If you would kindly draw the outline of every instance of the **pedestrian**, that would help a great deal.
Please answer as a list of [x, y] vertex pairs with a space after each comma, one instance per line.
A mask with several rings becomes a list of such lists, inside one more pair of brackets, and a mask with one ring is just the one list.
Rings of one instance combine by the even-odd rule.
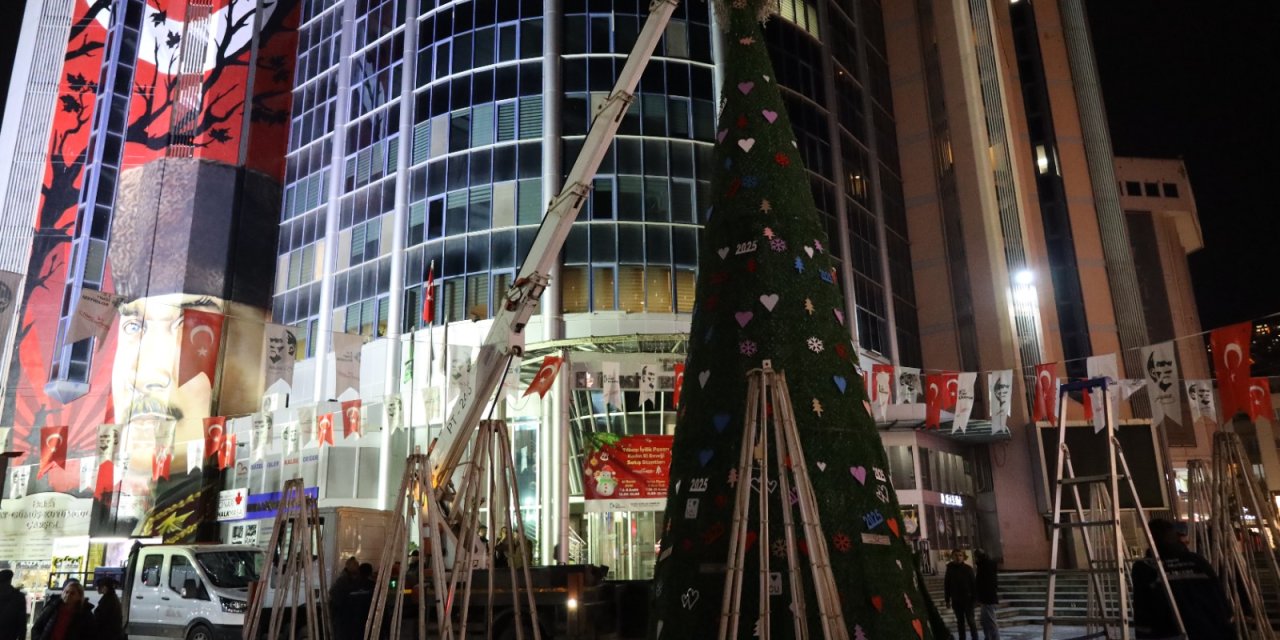
[[24, 638], [27, 624], [26, 595], [21, 589], [14, 587], [12, 583], [14, 575], [13, 570], [5, 569], [0, 571], [0, 640], [20, 640]]
[[[1157, 518], [1150, 521], [1149, 527], [1166, 576], [1177, 577], [1170, 581], [1175, 602], [1186, 631], [1186, 637], [1198, 640], [1226, 640], [1235, 638], [1232, 617], [1225, 592], [1213, 569], [1206, 559], [1192, 551], [1181, 541], [1175, 524], [1167, 519]], [[1147, 557], [1135, 563], [1132, 572], [1134, 600], [1134, 625], [1138, 639], [1167, 639], [1183, 637], [1179, 632], [1173, 610], [1168, 600], [1153, 553], [1149, 551]]]
[[966, 640], [966, 622], [973, 640], [978, 640], [974, 611], [975, 577], [974, 571], [965, 561], [965, 553], [960, 550], [954, 550], [951, 555], [951, 561], [948, 563], [944, 579], [944, 594], [945, 604], [953, 610], [958, 628], [959, 640]]
[[115, 588], [115, 581], [109, 577], [102, 577], [96, 584], [100, 597], [93, 613], [99, 640], [124, 640], [123, 610]]
[[976, 572], [975, 585], [975, 593], [977, 602], [981, 605], [981, 615], [980, 619], [983, 632], [984, 640], [998, 640], [1000, 636], [997, 618], [998, 592], [998, 579], [996, 562], [982, 549], [975, 551]]
[[32, 629], [32, 640], [90, 640], [97, 637], [94, 625], [93, 606], [86, 601], [83, 586], [78, 582], [71, 582], [64, 587], [62, 596], [45, 607]]
[[494, 546], [494, 568], [508, 568], [509, 564], [509, 557], [512, 551], [511, 547], [512, 543], [508, 527], [500, 527], [499, 534]]
[[349, 625], [347, 614], [349, 610], [348, 595], [356, 588], [359, 577], [359, 561], [354, 557], [348, 557], [341, 572], [330, 589], [329, 597], [330, 615], [340, 640], [349, 640], [346, 631]]
[[350, 591], [346, 593], [345, 614], [345, 623], [346, 627], [343, 632], [346, 638], [353, 639], [362, 638], [373, 600], [373, 594], [375, 587], [373, 566], [369, 563], [363, 563], [358, 566], [358, 573]]

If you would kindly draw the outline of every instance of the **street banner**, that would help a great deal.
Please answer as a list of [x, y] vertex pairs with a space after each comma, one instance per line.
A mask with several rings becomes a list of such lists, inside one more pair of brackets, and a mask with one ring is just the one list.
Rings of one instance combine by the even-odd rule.
[[191, 440], [186, 443], [187, 457], [187, 474], [195, 470], [202, 468], [202, 462], [205, 456], [205, 441], [196, 439], [198, 440]]
[[[1086, 374], [1089, 379], [1104, 378], [1108, 381], [1108, 394], [1113, 410], [1118, 410], [1118, 403], [1120, 399], [1119, 388], [1118, 360], [1116, 354], [1112, 353], [1098, 356], [1089, 356], [1086, 361]], [[1091, 391], [1084, 397], [1089, 401], [1086, 405], [1086, 419], [1092, 419], [1095, 429], [1095, 433], [1102, 431], [1105, 427], [1105, 406], [1102, 401], [1102, 394], [1100, 389]]]
[[916, 368], [899, 366], [897, 369], [897, 404], [913, 404], [917, 403], [921, 390], [920, 369]]
[[10, 427], [0, 427], [0, 453], [8, 451], [8, 441], [12, 428]]
[[82, 491], [93, 488], [96, 477], [96, 469], [95, 458], [92, 456], [78, 458], [79, 481], [78, 490]]
[[96, 455], [97, 471], [94, 489], [94, 498], [100, 500], [103, 493], [112, 491], [114, 486], [114, 461], [118, 450], [121, 434], [121, 426], [117, 424], [102, 424], [97, 427], [96, 442]]
[[226, 436], [226, 418], [222, 416], [211, 416], [203, 419], [204, 427], [204, 451], [207, 456], [213, 457], [220, 456], [222, 451]]
[[292, 327], [270, 323], [265, 326], [264, 337], [265, 347], [265, 357], [263, 362], [264, 372], [264, 389], [269, 389], [278, 381], [282, 381], [291, 388], [293, 383], [293, 373], [297, 350], [297, 339]]
[[253, 413], [251, 420], [251, 462], [258, 462], [264, 460], [270, 444], [273, 438], [272, 431], [272, 417], [270, 413]]
[[221, 314], [188, 308], [183, 310], [183, 340], [180, 354], [179, 371], [177, 386], [181, 386], [196, 376], [202, 374], [206, 375], [211, 385], [214, 381], [221, 341], [223, 322], [225, 317]]
[[68, 445], [68, 426], [61, 426], [41, 427], [40, 434], [42, 445], [40, 455], [40, 466], [37, 474], [37, 478], [45, 476], [55, 467], [65, 469]]
[[17, 500], [26, 496], [29, 482], [32, 464], [10, 467], [10, 476], [8, 482], [9, 492], [8, 499]]
[[343, 433], [343, 439], [348, 438], [354, 434], [358, 437], [364, 436], [361, 411], [362, 407], [362, 403], [360, 399], [352, 400], [341, 402]]
[[642, 366], [640, 370], [638, 382], [639, 390], [639, 402], [642, 407], [647, 403], [656, 407], [656, 390], [658, 379], [659, 366], [653, 362]]
[[942, 375], [943, 403], [942, 410], [954, 411], [958, 400], [958, 374], [955, 372], [945, 372], [940, 375]]
[[402, 401], [401, 397], [397, 394], [389, 394], [384, 397], [383, 410], [384, 428], [393, 431], [400, 430], [404, 428]]
[[1249, 418], [1253, 421], [1265, 420], [1270, 423], [1275, 421], [1275, 412], [1272, 401], [1269, 380], [1263, 377], [1251, 378], [1249, 389]]
[[1011, 398], [1013, 375], [1013, 370], [1001, 370], [988, 373], [987, 380], [992, 433], [1009, 432], [1008, 421], [1011, 416]]
[[325, 444], [332, 446], [334, 445], [334, 415], [331, 413], [325, 413], [317, 417], [317, 435], [321, 448]]
[[620, 410], [624, 408], [621, 385], [620, 370], [620, 366], [618, 362], [602, 362], [601, 367], [603, 398], [606, 407], [612, 406]]
[[339, 396], [349, 389], [359, 392], [360, 382], [360, 370], [362, 351], [364, 340], [363, 335], [334, 332], [332, 336], [332, 346], [335, 359], [335, 394]]
[[436, 291], [434, 273], [434, 261], [431, 261], [424, 286], [422, 316], [423, 323], [428, 326], [433, 326], [435, 317], [435, 309]]
[[1056, 425], [1057, 415], [1057, 396], [1058, 386], [1056, 376], [1056, 363], [1045, 363], [1034, 366], [1036, 375], [1034, 390], [1033, 421], [1047, 421], [1052, 425]]
[[564, 358], [557, 356], [543, 356], [543, 366], [539, 367], [538, 373], [529, 384], [529, 388], [525, 389], [525, 396], [529, 396], [530, 393], [537, 393], [539, 398], [546, 396], [564, 364]]
[[[596, 433], [588, 445], [589, 450], [583, 466], [584, 507], [587, 512], [612, 511], [659, 511], [666, 507], [673, 435], [640, 435], [620, 436], [608, 433]], [[687, 490], [694, 494], [708, 492], [708, 478], [695, 479]]]
[[672, 396], [672, 404], [675, 409], [679, 409], [680, 398], [685, 376], [685, 363], [675, 363], [673, 367], [674, 376]]
[[237, 447], [237, 434], [230, 434], [224, 439], [221, 449], [219, 453], [217, 462], [219, 470], [224, 470], [228, 468], [234, 468], [236, 463]]
[[1214, 403], [1212, 380], [1185, 380], [1184, 384], [1193, 424], [1206, 430], [1206, 433], [1211, 433], [1217, 426], [1217, 415]]
[[163, 422], [156, 427], [155, 447], [153, 452], [152, 471], [152, 480], [156, 481], [162, 478], [166, 480], [170, 478], [171, 467], [174, 456], [175, 423], [169, 422]]
[[929, 429], [940, 429], [941, 415], [946, 395], [944, 374], [928, 374], [925, 378], [925, 400], [926, 406], [924, 426]]
[[1250, 350], [1252, 327], [1252, 322], [1245, 322], [1213, 330], [1211, 334], [1211, 345], [1215, 373], [1218, 383], [1222, 424], [1229, 423], [1237, 413], [1249, 413], [1250, 359]]
[[287, 458], [296, 454], [299, 449], [299, 423], [296, 421], [283, 422], [279, 427], [283, 446], [283, 455]]
[[80, 296], [73, 313], [67, 335], [66, 342], [70, 344], [92, 337], [97, 339], [97, 345], [101, 346], [108, 334], [117, 314], [117, 304], [119, 297], [112, 293], [90, 289], [82, 288]]
[[1179, 378], [1175, 347], [1171, 341], [1141, 347], [1140, 355], [1146, 374], [1148, 394], [1150, 400], [1153, 426], [1165, 429], [1167, 433], [1181, 430], [1182, 416], [1181, 400], [1182, 390], [1177, 382]]
[[1120, 391], [1122, 401], [1128, 401], [1132, 395], [1138, 391], [1143, 389], [1147, 382], [1145, 378], [1139, 378], [1137, 379], [1126, 379], [1120, 380], [1118, 384]]
[[298, 421], [298, 429], [300, 444], [301, 448], [311, 448], [319, 446], [319, 436], [317, 428], [315, 409], [312, 405], [297, 408], [296, 413]]
[[871, 393], [872, 403], [876, 410], [876, 417], [882, 420], [887, 419], [887, 407], [892, 399], [892, 390], [894, 386], [894, 366], [886, 364], [875, 364], [872, 368], [873, 387]]
[[422, 392], [426, 422], [429, 422], [438, 418], [441, 410], [441, 388], [432, 386], [424, 388]]
[[[22, 293], [20, 287], [23, 276], [17, 273], [0, 270], [0, 341], [7, 341], [12, 318], [20, 305]], [[15, 346], [15, 354], [17, 350]]]
[[951, 433], [965, 433], [970, 419], [975, 399], [975, 385], [977, 373], [967, 372], [957, 374], [956, 399]]

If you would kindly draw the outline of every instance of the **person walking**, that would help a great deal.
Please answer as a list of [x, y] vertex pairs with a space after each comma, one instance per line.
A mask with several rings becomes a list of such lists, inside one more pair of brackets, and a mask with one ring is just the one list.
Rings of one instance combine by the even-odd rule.
[[350, 589], [345, 596], [345, 603], [343, 604], [345, 629], [343, 631], [345, 637], [351, 639], [362, 638], [370, 610], [372, 606], [375, 587], [374, 574], [374, 567], [369, 563], [363, 563], [358, 566], [358, 574]]
[[998, 582], [996, 562], [983, 550], [978, 550], [975, 554], [976, 569], [975, 590], [976, 600], [981, 606], [981, 614], [980, 619], [984, 640], [999, 640], [1000, 635], [997, 618], [998, 592]]
[[[1225, 591], [1212, 567], [1205, 558], [1189, 550], [1179, 537], [1176, 525], [1170, 520], [1157, 518], [1149, 521], [1149, 528], [1166, 575], [1172, 577], [1171, 589], [1188, 638], [1196, 640], [1230, 640], [1235, 638], [1232, 616]], [[1147, 557], [1135, 563], [1132, 571], [1135, 636], [1140, 639], [1161, 640], [1180, 637], [1173, 610], [1168, 600], [1153, 553], [1148, 552]]]
[[71, 582], [64, 587], [62, 597], [52, 604], [45, 607], [32, 629], [32, 640], [92, 640], [97, 638], [93, 613], [93, 606], [86, 601], [83, 586], [78, 582]]
[[349, 616], [350, 610], [349, 595], [357, 586], [359, 582], [359, 561], [354, 557], [348, 557], [340, 574], [336, 579], [329, 592], [331, 620], [339, 640], [352, 640], [347, 634], [350, 624]]
[[27, 623], [26, 594], [20, 589], [12, 585], [14, 573], [11, 569], [0, 570], [0, 640], [20, 640], [25, 637]]
[[124, 640], [125, 638], [122, 607], [115, 588], [116, 584], [112, 578], [104, 577], [97, 582], [97, 590], [101, 595], [93, 614], [99, 640]]
[[974, 611], [975, 577], [974, 571], [965, 561], [964, 551], [956, 550], [951, 553], [951, 561], [948, 563], [944, 579], [944, 594], [945, 604], [952, 609], [955, 615], [960, 640], [966, 640], [966, 622], [973, 640], [978, 640]]

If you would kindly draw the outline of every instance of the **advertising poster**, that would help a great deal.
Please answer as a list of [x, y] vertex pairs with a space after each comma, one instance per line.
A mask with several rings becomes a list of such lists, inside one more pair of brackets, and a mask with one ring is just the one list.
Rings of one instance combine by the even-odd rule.
[[[583, 472], [585, 507], [587, 512], [610, 511], [659, 511], [665, 508], [669, 479], [669, 472], [673, 435], [636, 435], [622, 436], [606, 433], [591, 434], [591, 449], [586, 455]], [[698, 492], [697, 487], [689, 487], [690, 492]], [[702, 490], [706, 490], [705, 481]]]

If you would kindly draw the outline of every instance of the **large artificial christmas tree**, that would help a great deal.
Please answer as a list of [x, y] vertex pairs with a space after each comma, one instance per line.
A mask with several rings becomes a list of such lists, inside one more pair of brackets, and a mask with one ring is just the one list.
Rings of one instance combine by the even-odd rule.
[[[715, 638], [719, 626], [745, 416], [748, 374], [767, 360], [785, 376], [823, 531], [823, 540], [804, 540], [798, 525], [800, 564], [807, 564], [816, 544], [826, 544], [848, 638], [929, 638], [927, 605], [916, 589], [911, 548], [905, 540], [898, 503], [887, 474], [887, 459], [869, 410], [848, 328], [835, 259], [814, 202], [763, 38], [760, 22], [774, 3], [767, 0], [735, 0], [718, 7], [725, 40], [725, 75], [712, 182], [712, 206], [703, 234], [696, 299], [671, 466], [671, 488], [652, 594], [650, 637], [662, 640]], [[753, 504], [762, 490], [772, 492], [768, 534], [775, 595], [770, 596], [770, 637], [785, 638], [795, 635], [782, 527], [782, 492], [771, 482], [750, 492]], [[759, 572], [758, 523], [747, 534], [739, 638], [759, 637]], [[822, 638], [810, 566], [801, 571], [809, 633]], [[800, 518], [789, 496], [786, 505]], [[757, 509], [748, 518], [760, 522]]]

